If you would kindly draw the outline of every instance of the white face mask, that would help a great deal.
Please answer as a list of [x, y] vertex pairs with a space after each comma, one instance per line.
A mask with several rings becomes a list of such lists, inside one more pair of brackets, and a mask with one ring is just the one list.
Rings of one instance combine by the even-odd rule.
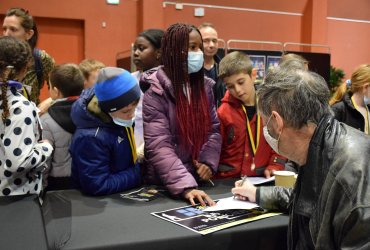
[[115, 117], [111, 115], [113, 121], [116, 125], [126, 127], [132, 127], [134, 123], [135, 119], [135, 117], [131, 118], [133, 119], [127, 120], [123, 119], [116, 117]]
[[366, 105], [370, 104], [370, 98], [366, 96], [364, 96], [364, 101], [365, 105]]
[[188, 52], [188, 74], [198, 72], [203, 66], [204, 60], [203, 53], [202, 51], [194, 52], [190, 51], [191, 52]]
[[272, 114], [271, 114], [270, 118], [269, 118], [267, 123], [266, 124], [263, 128], [263, 133], [265, 138], [267, 142], [274, 151], [278, 154], [279, 154], [278, 150], [278, 146], [280, 135], [279, 135], [278, 139], [273, 138], [270, 134], [268, 130], [267, 126], [270, 120], [271, 120]]

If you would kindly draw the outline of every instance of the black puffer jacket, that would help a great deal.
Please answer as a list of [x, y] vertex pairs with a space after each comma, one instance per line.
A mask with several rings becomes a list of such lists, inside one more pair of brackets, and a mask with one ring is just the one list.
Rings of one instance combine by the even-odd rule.
[[[288, 241], [289, 249], [370, 249], [370, 138], [363, 133], [339, 122], [330, 116], [326, 116], [320, 122], [310, 142], [308, 156], [306, 165], [300, 168], [295, 190], [278, 187], [260, 187], [257, 191], [257, 201], [263, 208], [290, 210], [290, 222], [288, 234]], [[306, 243], [308, 238], [315, 247], [301, 247]], [[306, 231], [309, 235], [298, 235]]]
[[[332, 109], [334, 113], [337, 120], [357, 129], [358, 129], [364, 132], [365, 130], [365, 120], [361, 113], [355, 108], [351, 100], [351, 96], [347, 93], [340, 102], [336, 103], [332, 106]], [[369, 110], [370, 109], [370, 105], [367, 105]]]

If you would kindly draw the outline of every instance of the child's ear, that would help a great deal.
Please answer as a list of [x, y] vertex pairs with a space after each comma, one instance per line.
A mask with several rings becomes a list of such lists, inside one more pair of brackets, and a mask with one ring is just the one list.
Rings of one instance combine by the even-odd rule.
[[60, 90], [56, 87], [52, 85], [51, 86], [51, 90], [56, 97], [60, 97], [61, 95], [61, 94]]
[[159, 60], [160, 60], [161, 56], [161, 50], [159, 49], [157, 50], [156, 51], [156, 59]]

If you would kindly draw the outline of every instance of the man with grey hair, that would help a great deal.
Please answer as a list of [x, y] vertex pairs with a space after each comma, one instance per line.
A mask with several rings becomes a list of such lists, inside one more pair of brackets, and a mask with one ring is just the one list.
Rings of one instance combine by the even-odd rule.
[[315, 73], [303, 70], [293, 70], [279, 67], [268, 74], [257, 94], [258, 98], [258, 108], [264, 123], [264, 134], [271, 147], [278, 153], [286, 157], [299, 165], [299, 172], [297, 181], [294, 189], [279, 187], [256, 187], [247, 181], [241, 186], [240, 180], [231, 191], [240, 199], [256, 202], [262, 207], [271, 210], [289, 211], [290, 219], [288, 234], [288, 243], [289, 249], [370, 249], [370, 137], [361, 132], [335, 120], [332, 115], [328, 102], [329, 98], [329, 91], [324, 79]]

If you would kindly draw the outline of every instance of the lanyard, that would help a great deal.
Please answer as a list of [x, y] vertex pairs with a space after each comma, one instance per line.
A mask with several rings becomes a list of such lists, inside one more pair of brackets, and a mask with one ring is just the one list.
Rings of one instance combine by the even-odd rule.
[[[365, 131], [363, 131], [367, 134], [369, 134], [369, 111], [367, 107], [367, 105], [365, 105], [366, 112], [365, 123]], [[358, 107], [352, 95], [351, 100], [356, 110], [360, 112]]]
[[136, 146], [135, 141], [133, 128], [131, 127], [125, 127], [130, 144], [131, 150], [132, 152], [132, 156], [134, 164], [136, 163], [137, 157]]
[[27, 100], [31, 100], [31, 99], [30, 95], [25, 87], [22, 87], [22, 94], [25, 98], [26, 97]]
[[260, 116], [257, 111], [257, 118], [256, 135], [256, 144], [252, 134], [251, 128], [246, 110], [243, 104], [242, 107], [242, 108], [246, 116], [247, 126], [249, 139], [250, 145], [252, 149], [253, 157], [255, 156], [259, 144], [260, 136], [260, 126], [261, 120]]

